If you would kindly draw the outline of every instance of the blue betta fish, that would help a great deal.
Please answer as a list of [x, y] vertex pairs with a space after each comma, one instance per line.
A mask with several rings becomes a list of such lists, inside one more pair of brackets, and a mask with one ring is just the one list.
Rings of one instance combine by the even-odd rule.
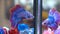
[[45, 25], [50, 28], [56, 29], [58, 26], [55, 22], [55, 18], [54, 14], [55, 14], [57, 10], [53, 9], [52, 8], [49, 12], [48, 18], [43, 22], [46, 23]]
[[4, 30], [2, 30], [4, 29], [0, 27], [0, 34], [5, 34]]
[[55, 13], [58, 11], [56, 9], [52, 9], [50, 12], [52, 13], [49, 13], [49, 15], [47, 19], [48, 19], [48, 27], [52, 28], [53, 29], [57, 29], [58, 26], [55, 21], [56, 21], [55, 17]]
[[17, 9], [13, 12], [13, 13], [11, 17], [12, 23], [11, 25], [14, 27], [18, 27], [17, 26], [19, 23], [23, 23], [23, 19], [33, 18], [32, 19], [35, 17], [28, 11], [27, 11], [23, 8], [19, 8]]
[[11, 18], [12, 22], [11, 26], [12, 25], [14, 27], [16, 27], [19, 21], [20, 23], [24, 17], [21, 17], [24, 15], [20, 16], [22, 15], [19, 13], [24, 12], [24, 9], [20, 8], [18, 9], [16, 9], [14, 13], [13, 13]]

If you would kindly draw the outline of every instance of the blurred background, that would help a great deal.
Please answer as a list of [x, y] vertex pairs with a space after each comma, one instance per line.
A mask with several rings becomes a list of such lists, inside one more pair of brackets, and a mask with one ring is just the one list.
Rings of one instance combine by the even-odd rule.
[[51, 8], [56, 8], [58, 12], [59, 10], [60, 12], [60, 0], [42, 0], [42, 22], [48, 17], [48, 13]]
[[9, 12], [10, 8], [17, 4], [19, 4], [25, 7], [25, 9], [29, 11], [33, 14], [33, 0], [0, 0], [0, 26], [4, 27], [2, 26], [10, 27], [11, 25], [10, 21], [9, 20], [10, 16]]

